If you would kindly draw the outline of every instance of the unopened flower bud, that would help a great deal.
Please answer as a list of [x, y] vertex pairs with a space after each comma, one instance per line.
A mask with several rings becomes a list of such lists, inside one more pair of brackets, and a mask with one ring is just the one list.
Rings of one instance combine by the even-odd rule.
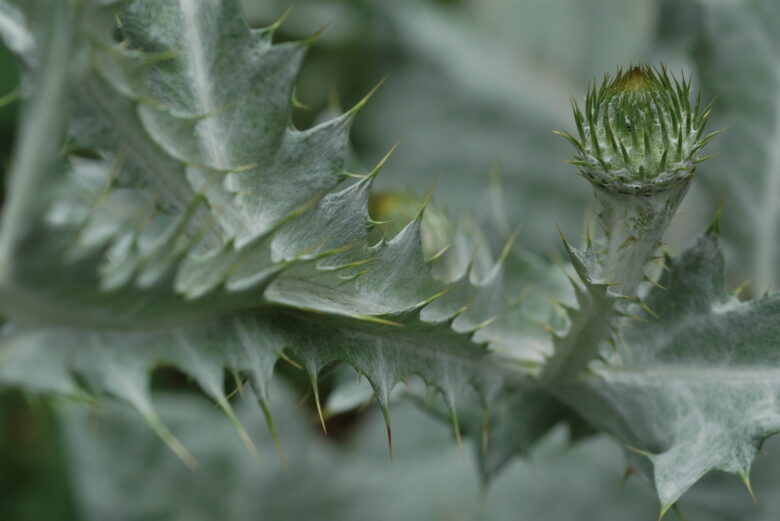
[[572, 162], [582, 176], [592, 183], [599, 206], [598, 213], [605, 236], [595, 263], [593, 276], [605, 282], [620, 285], [622, 294], [631, 293], [643, 277], [643, 268], [652, 256], [664, 232], [686, 193], [697, 164], [709, 157], [701, 155], [702, 148], [719, 132], [703, 135], [711, 105], [701, 109], [701, 95], [692, 104], [690, 80], [676, 78], [663, 67], [635, 66], [626, 71], [619, 70], [614, 77], [606, 75], [600, 85], [589, 88], [583, 108], [572, 102], [578, 138], [564, 132], [558, 132], [573, 144], [576, 152]]

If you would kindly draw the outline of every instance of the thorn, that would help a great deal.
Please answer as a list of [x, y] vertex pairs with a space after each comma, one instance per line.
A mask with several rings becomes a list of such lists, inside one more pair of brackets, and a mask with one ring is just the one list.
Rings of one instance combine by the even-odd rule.
[[740, 474], [740, 478], [741, 478], [749, 493], [754, 503], [757, 503], [757, 499], [752, 487], [750, 480], [749, 475], [745, 473], [746, 474]]
[[421, 220], [423, 216], [425, 210], [429, 204], [435, 190], [443, 175], [443, 172], [440, 172], [437, 176], [434, 182], [429, 190], [426, 195], [423, 201], [416, 217], [416, 220]]
[[745, 289], [749, 286], [751, 282], [750, 280], [746, 280], [735, 289], [732, 293], [733, 296], [738, 297], [742, 292]]
[[321, 405], [316, 377], [310, 375], [310, 381], [317, 411], [318, 415], [324, 434], [328, 435], [327, 434], [327, 430], [322, 410]]
[[246, 380], [242, 381], [240, 376], [236, 370], [233, 370], [232, 373], [236, 387], [236, 389], [239, 395], [243, 395], [244, 384], [246, 383]]
[[13, 90], [4, 96], [0, 97], [0, 108], [2, 108], [20, 99], [21, 99], [21, 91], [18, 87]]
[[584, 155], [585, 151], [583, 145], [575, 138], [566, 132], [562, 131], [554, 130], [553, 133], [560, 136], [564, 138], [572, 144], [579, 153]]
[[651, 278], [651, 277], [646, 276], [645, 275], [644, 280], [649, 283], [655, 287], [664, 291], [668, 290], [667, 289], [667, 288], [662, 285], [657, 281]]
[[585, 234], [586, 250], [590, 250], [592, 246], [592, 238], [590, 226], [590, 219], [585, 218]]
[[310, 36], [301, 42], [305, 45], [309, 45], [309, 46], [313, 44], [322, 37], [327, 30], [334, 24], [334, 21], [330, 21], [316, 31]]
[[382, 412], [384, 418], [386, 429], [388, 445], [389, 457], [392, 462], [393, 460], [393, 454], [392, 431], [388, 406], [380, 404], [380, 408]]
[[585, 135], [583, 125], [583, 117], [577, 102], [574, 97], [570, 97], [570, 101], [580, 139], [584, 139]]
[[627, 466], [625, 471], [621, 480], [621, 485], [625, 485], [628, 481], [630, 477], [631, 477], [638, 474], [635, 468], [629, 465], [630, 466]]
[[273, 32], [277, 30], [283, 25], [290, 15], [294, 7], [292, 6], [286, 10], [279, 19], [278, 19], [269, 27], [269, 31]]
[[472, 307], [470, 306], [472, 305], [468, 304], [463, 306], [457, 310], [455, 312], [451, 318], [453, 320], [467, 311]]
[[256, 459], [260, 457], [259, 451], [246, 430], [236, 415], [232, 407], [226, 398], [218, 400], [218, 404], [228, 418], [231, 423], [236, 430], [241, 440], [252, 455]]
[[233, 376], [236, 386], [231, 392], [227, 394], [225, 398], [228, 400], [237, 395], [243, 395], [243, 388], [247, 380], [242, 381], [240, 377], [237, 372], [233, 371]]
[[665, 516], [669, 510], [671, 508], [675, 505], [673, 504], [670, 504], [666, 505], [662, 505], [662, 506], [659, 513], [658, 520], [658, 521], [662, 521]]
[[[442, 290], [438, 292], [430, 297], [424, 300], [419, 306], [421, 307], [427, 305], [440, 298], [454, 289], [461, 285], [461, 281], [456, 281], [456, 282], [446, 287]], [[398, 324], [402, 326], [402, 324]]]
[[304, 405], [311, 395], [311, 391], [309, 389], [299, 401], [295, 406], [299, 408]]
[[701, 163], [718, 155], [717, 153], [713, 153], [704, 156], [700, 158], [695, 159], [693, 162], [695, 164]]
[[660, 257], [653, 258], [653, 262], [659, 266], [664, 270], [671, 273], [671, 269], [666, 265]]
[[399, 139], [390, 149], [377, 164], [374, 168], [364, 179], [373, 180], [385, 165], [389, 159], [396, 150], [400, 144], [401, 140]]
[[442, 248], [437, 252], [433, 254], [430, 258], [425, 261], [428, 263], [432, 263], [436, 261], [442, 257], [446, 252], [450, 250], [451, 246], [450, 243]]
[[715, 215], [707, 228], [705, 233], [709, 235], [709, 234], [720, 235], [721, 228], [720, 223], [724, 207], [725, 201], [724, 201], [726, 194], [722, 195], [717, 209]]
[[385, 82], [388, 77], [384, 77], [357, 103], [350, 109], [346, 113], [347, 115], [352, 116], [356, 115], [365, 105], [373, 96]]
[[481, 329], [485, 328], [497, 320], [504, 316], [503, 314], [499, 314], [488, 318], [479, 323], [466, 332], [471, 333], [476, 332]]
[[708, 144], [713, 139], [718, 135], [722, 133], [728, 129], [724, 127], [709, 134], [702, 139], [699, 147], [702, 148]]
[[152, 429], [174, 453], [190, 470], [195, 471], [199, 468], [199, 463], [184, 445], [179, 441], [165, 425], [153, 409], [149, 408], [145, 408], [139, 411]]
[[648, 321], [642, 318], [627, 312], [619, 311], [618, 314], [627, 318], [629, 318], [641, 323], [647, 323]]
[[292, 359], [286, 354], [282, 351], [283, 352], [279, 352], [278, 356], [283, 360], [295, 368], [301, 370], [304, 368], [298, 363]]
[[[370, 224], [374, 226], [381, 226], [385, 225], [390, 224], [394, 221], [390, 220], [383, 220], [379, 221], [375, 220], [371, 220]], [[384, 235], [383, 236], [383, 240], [386, 233], [386, 231]]]
[[277, 434], [275, 423], [272, 416], [268, 400], [264, 398], [259, 398], [258, 400], [267, 424], [278, 455], [285, 471], [289, 471], [289, 468], [284, 451], [281, 445], [280, 440]]
[[643, 300], [639, 299], [637, 299], [637, 301], [641, 308], [649, 314], [654, 318], [657, 319], [659, 318], [658, 314], [651, 309]]
[[503, 264], [506, 259], [511, 251], [513, 245], [519, 234], [521, 229], [521, 225], [518, 225], [514, 230], [506, 241], [498, 260], [497, 264], [499, 265]]
[[556, 227], [560, 236], [560, 237], [567, 249], [571, 246], [569, 242], [563, 233], [559, 225], [556, 222]]
[[454, 405], [450, 404], [450, 408], [452, 424], [457, 446], [458, 446], [462, 460], [465, 462], [465, 452], [464, 447], [461, 436], [460, 427], [459, 423], [456, 409]]
[[579, 160], [564, 160], [564, 162], [575, 166], [581, 166], [585, 167], [590, 166], [588, 165], [590, 164], [585, 161]]
[[335, 271], [341, 271], [347, 269], [366, 265], [376, 261], [379, 257], [370, 257], [351, 262], [340, 265], [334, 268]]
[[305, 110], [311, 110], [311, 107], [301, 102], [297, 96], [297, 90], [293, 88], [293, 92], [291, 96], [291, 102], [294, 108]]
[[653, 454], [647, 451], [628, 445], [624, 445], [624, 448], [630, 451], [635, 453], [646, 457], [651, 460], [653, 459]]

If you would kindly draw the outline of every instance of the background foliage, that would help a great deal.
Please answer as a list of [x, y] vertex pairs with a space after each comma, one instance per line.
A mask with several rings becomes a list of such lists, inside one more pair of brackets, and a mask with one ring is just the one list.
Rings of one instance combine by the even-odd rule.
[[[375, 208], [392, 217], [402, 213], [404, 198], [421, 197], [443, 171], [433, 202], [451, 213], [490, 212], [491, 171], [499, 164], [507, 219], [504, 232], [521, 223], [523, 245], [543, 256], [554, 255], [559, 243], [555, 222], [569, 235], [578, 235], [590, 200], [589, 189], [562, 160], [570, 155], [565, 142], [551, 133], [556, 127], [572, 131], [567, 96], [582, 96], [591, 77], [632, 61], [663, 61], [691, 72], [707, 96], [719, 95], [714, 126], [730, 128], [714, 145], [721, 157], [704, 165], [668, 237], [676, 252], [705, 226], [722, 199], [730, 287], [752, 279], [747, 295], [776, 289], [780, 176], [780, 38], [771, 26], [780, 16], [773, 0], [732, 1], [578, 0], [299, 1], [280, 33], [281, 40], [305, 37], [329, 21], [335, 22], [312, 50], [297, 89], [297, 98], [309, 108], [296, 111], [296, 122], [305, 127], [336, 105], [349, 108], [384, 75], [390, 78], [357, 121], [352, 136], [354, 171], [383, 154], [396, 139], [403, 143], [377, 182]], [[11, 392], [0, 399], [0, 511], [17, 520], [74, 519], [123, 519], [203, 519], [248, 517], [362, 519], [369, 510], [379, 519], [536, 519], [655, 519], [658, 509], [651, 493], [633, 479], [621, 487], [624, 461], [616, 444], [598, 436], [565, 450], [565, 432], [555, 432], [525, 461], [516, 462], [489, 490], [481, 508], [470, 452], [463, 462], [447, 428], [407, 405], [394, 415], [395, 461], [388, 464], [381, 415], [370, 408], [338, 414], [338, 399], [365, 400], [365, 390], [344, 391], [338, 370], [323, 380], [323, 396], [334, 410], [327, 439], [318, 432], [311, 399], [295, 409], [308, 384], [302, 374], [288, 367], [276, 396], [290, 472], [281, 474], [270, 440], [259, 440], [264, 459], [252, 462], [221, 416], [204, 428], [196, 419], [212, 408], [179, 373], [163, 370], [154, 376], [164, 415], [204, 465], [192, 475], [139, 423], [127, 420], [122, 409], [101, 411], [99, 420], [82, 421], [90, 411], [40, 403]], [[680, 506], [687, 519], [771, 519], [780, 477], [771, 457], [759, 460], [752, 478], [760, 503], [754, 507], [748, 494], [716, 475], [697, 485]], [[269, 24], [289, 7], [290, 2], [246, 0], [246, 11], [258, 26]], [[8, 105], [0, 118], [4, 158], [13, 139], [14, 105]], [[3, 54], [0, 95], [15, 89], [13, 62]], [[240, 409], [249, 428], [261, 415], [247, 404]], [[152, 481], [142, 477], [149, 460], [160, 466]], [[167, 398], [168, 393], [188, 393], [188, 398]]]

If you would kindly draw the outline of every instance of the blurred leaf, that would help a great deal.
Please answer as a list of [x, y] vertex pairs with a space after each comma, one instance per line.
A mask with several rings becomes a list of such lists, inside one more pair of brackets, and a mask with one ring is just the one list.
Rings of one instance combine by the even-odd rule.
[[704, 165], [698, 179], [709, 188], [712, 207], [723, 197], [725, 204], [723, 223], [725, 242], [737, 283], [752, 279], [751, 292], [757, 296], [770, 289], [778, 289], [780, 258], [780, 36], [774, 22], [780, 18], [780, 3], [773, 0], [742, 0], [729, 2], [700, 1], [700, 9], [693, 11], [681, 1], [679, 16], [687, 12], [689, 30], [698, 37], [692, 55], [706, 98], [718, 97], [713, 110], [712, 129], [726, 128], [726, 132], [713, 143], [719, 158]]
[[[387, 461], [382, 415], [374, 414], [355, 439], [359, 444], [346, 447], [334, 446], [318, 435], [314, 424], [303, 422], [294, 407], [295, 399], [279, 387], [273, 391], [280, 401], [278, 419], [290, 468], [285, 472], [274, 458], [272, 441], [265, 435], [255, 438], [265, 457], [260, 460], [247, 457], [244, 448], [233, 441], [228, 423], [203, 400], [177, 395], [156, 397], [164, 419], [193, 450], [203, 467], [191, 473], [135, 421], [131, 412], [111, 406], [89, 413], [82, 408], [70, 408], [65, 415], [78, 501], [87, 520], [145, 521], [149, 519], [191, 520], [272, 518], [281, 521], [295, 521], [306, 518], [363, 521], [369, 511], [372, 520], [431, 519], [446, 521], [541, 519], [576, 521], [584, 518], [605, 521], [655, 521], [658, 513], [651, 494], [633, 479], [621, 486], [623, 467], [619, 448], [601, 436], [566, 450], [563, 432], [557, 431], [532, 452], [531, 459], [512, 465], [505, 478], [492, 485], [480, 507], [477, 477], [471, 468], [473, 462], [464, 463], [455, 447], [445, 442], [447, 429], [408, 406], [398, 406], [396, 419], [404, 428], [400, 429], [394, 462]], [[775, 461], [778, 451], [771, 450], [772, 457], [757, 464], [756, 491], [761, 501], [754, 505], [747, 492], [714, 475], [695, 488], [679, 510], [687, 521], [773, 521], [780, 499], [775, 489], [780, 482]], [[246, 400], [236, 410], [253, 432], [258, 432], [259, 411]]]
[[[549, 500], [560, 488], [554, 483], [572, 469], [539, 463], [518, 467], [502, 488], [493, 488], [481, 514], [476, 475], [448, 442], [446, 427], [438, 425], [407, 406], [399, 409], [398, 421], [407, 428], [407, 434], [399, 433], [396, 457], [392, 463], [387, 459], [382, 418], [375, 414], [359, 436], [361, 447], [339, 448], [316, 434], [316, 426], [302, 422], [288, 393], [276, 388], [273, 393], [281, 399], [278, 418], [289, 466], [285, 473], [274, 459], [271, 439], [264, 437], [256, 439], [261, 451], [268, 456], [260, 460], [246, 457], [243, 447], [231, 442], [230, 427], [205, 402], [182, 396], [158, 396], [163, 418], [192, 450], [203, 466], [197, 473], [187, 470], [124, 411], [110, 407], [96, 413], [91, 423], [83, 409], [69, 410], [67, 423], [77, 494], [87, 519], [144, 520], [155, 518], [190, 520], [221, 518], [227, 521], [262, 517], [284, 520], [313, 519], [363, 520], [369, 511], [373, 521], [408, 519], [475, 520], [486, 514], [492, 520], [516, 520], [518, 512], [541, 515], [550, 509]], [[605, 470], [602, 480], [592, 480], [590, 486], [580, 488], [567, 506], [557, 501], [555, 519], [568, 519], [562, 515], [584, 505], [604, 515], [614, 508], [593, 497], [595, 482], [621, 496], [619, 452], [602, 440], [595, 449], [610, 458], [608, 464], [579, 451], [574, 458], [575, 465], [592, 463]], [[253, 428], [260, 413], [245, 401], [238, 409], [243, 421]], [[562, 451], [559, 439], [547, 453]], [[617, 502], [627, 508], [630, 500], [625, 496]], [[154, 465], [155, 472], [148, 473], [149, 465]]]

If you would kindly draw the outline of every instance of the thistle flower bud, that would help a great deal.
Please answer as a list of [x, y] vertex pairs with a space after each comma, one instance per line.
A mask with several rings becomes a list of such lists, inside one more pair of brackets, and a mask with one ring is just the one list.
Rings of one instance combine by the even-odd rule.
[[619, 70], [614, 77], [605, 76], [601, 85], [589, 89], [582, 111], [576, 102], [572, 102], [579, 139], [561, 132], [574, 146], [577, 152], [573, 161], [581, 175], [596, 185], [617, 193], [645, 193], [662, 191], [672, 184], [691, 178], [697, 164], [710, 156], [700, 157], [699, 152], [715, 135], [702, 136], [711, 107], [700, 109], [700, 94], [692, 107], [690, 100], [691, 84], [683, 77], [680, 81], [670, 75], [665, 68], [655, 69], [648, 66], [634, 66], [626, 72]]
[[626, 71], [618, 70], [614, 77], [605, 76], [600, 86], [595, 85], [589, 89], [582, 110], [574, 100], [572, 104], [579, 139], [564, 132], [557, 132], [571, 142], [577, 152], [572, 162], [582, 176], [592, 183], [598, 204], [598, 215], [606, 237], [592, 271], [595, 278], [614, 284], [622, 285], [620, 292], [629, 294], [642, 279], [644, 267], [653, 254], [664, 232], [686, 193], [697, 164], [711, 156], [700, 156], [703, 147], [719, 132], [703, 135], [712, 104], [702, 109], [700, 93], [692, 105], [690, 80], [676, 78], [668, 73], [665, 67], [635, 66]]

